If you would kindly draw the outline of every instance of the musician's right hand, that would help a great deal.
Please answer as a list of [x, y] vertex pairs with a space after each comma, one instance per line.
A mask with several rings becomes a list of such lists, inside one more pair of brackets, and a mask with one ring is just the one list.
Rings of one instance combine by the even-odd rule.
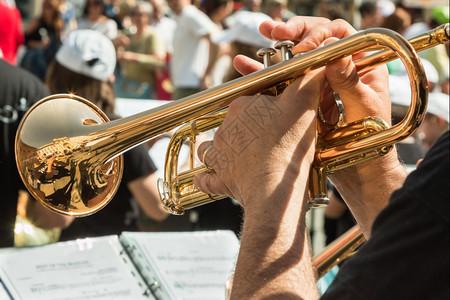
[[[346, 123], [362, 119], [368, 116], [378, 116], [391, 124], [391, 107], [388, 82], [388, 71], [385, 65], [372, 68], [358, 75], [353, 61], [369, 54], [363, 53], [347, 57], [326, 66], [325, 76], [330, 88], [324, 91], [324, 97], [321, 101], [321, 109], [326, 119], [333, 123], [337, 117], [332, 90], [338, 93], [344, 105]], [[380, 211], [387, 205], [390, 194], [403, 183], [406, 173], [398, 159], [395, 149], [384, 157], [370, 160], [335, 172], [330, 178], [337, 187], [352, 211], [367, 237], [370, 235], [371, 224]], [[284, 23], [271, 21], [267, 21], [261, 24], [260, 31], [265, 37], [275, 40], [292, 40], [296, 44], [292, 49], [293, 54], [310, 51], [329, 43], [356, 33], [355, 29], [348, 23], [342, 20], [331, 21], [325, 18], [307, 17], [295, 17]], [[234, 59], [234, 66], [241, 73], [248, 74], [262, 67], [259, 64], [243, 56], [239, 56]]]

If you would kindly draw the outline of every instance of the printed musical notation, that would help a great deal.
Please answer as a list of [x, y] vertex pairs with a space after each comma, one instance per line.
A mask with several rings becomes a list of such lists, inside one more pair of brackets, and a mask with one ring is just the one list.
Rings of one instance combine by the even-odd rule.
[[119, 299], [196, 300], [225, 300], [225, 285], [233, 270], [239, 247], [239, 241], [232, 231], [210, 231], [207, 232], [124, 232], [118, 236], [96, 237], [29, 248], [9, 248], [0, 250], [0, 299], [32, 300]]
[[226, 282], [233, 271], [239, 246], [238, 240], [232, 232], [192, 232], [188, 234], [181, 232], [156, 235], [142, 235], [135, 233], [133, 236], [148, 262], [153, 268], [161, 282], [161, 286], [166, 287], [171, 299], [224, 299], [225, 287]]
[[48, 252], [48, 247], [39, 247], [10, 252], [0, 253], [0, 260], [1, 264], [0, 275], [9, 288], [8, 292], [13, 299], [56, 299], [60, 300], [81, 299], [142, 299], [142, 288], [139, 288], [138, 283], [129, 268], [129, 264], [117, 255], [120, 247], [117, 237], [98, 238], [87, 248], [74, 242], [63, 243], [60, 248]]

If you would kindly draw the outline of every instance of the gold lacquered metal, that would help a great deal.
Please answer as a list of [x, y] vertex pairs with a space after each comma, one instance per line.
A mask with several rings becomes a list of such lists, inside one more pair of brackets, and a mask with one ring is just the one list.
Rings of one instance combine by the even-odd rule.
[[[320, 134], [314, 165], [317, 175], [317, 182], [310, 180], [317, 190], [310, 189], [313, 198], [324, 193], [322, 186], [327, 174], [338, 168], [357, 163], [367, 156], [375, 156], [385, 153], [391, 145], [410, 135], [419, 124], [425, 113], [427, 94], [424, 72], [414, 48], [398, 34], [386, 29], [371, 29], [354, 35], [310, 52], [202, 92], [132, 116], [108, 122], [98, 109], [84, 99], [71, 95], [55, 95], [42, 100], [32, 107], [22, 120], [16, 136], [16, 159], [19, 172], [27, 188], [33, 196], [46, 206], [59, 213], [77, 216], [91, 214], [105, 205], [114, 194], [120, 181], [121, 166], [120, 154], [137, 145], [188, 122], [222, 109], [239, 96], [252, 95], [290, 81], [310, 71], [347, 56], [370, 49], [390, 48], [389, 52], [383, 51], [356, 63], [359, 71], [400, 57], [407, 68], [411, 83], [412, 104], [403, 123], [378, 132], [359, 132], [359, 128], [365, 128], [367, 122], [372, 129], [378, 126], [377, 121], [362, 121], [349, 124], [351, 130], [336, 129], [337, 140]], [[168, 185], [169, 181], [175, 183], [177, 188], [185, 189], [185, 183], [191, 181], [194, 172], [189, 170], [187, 174], [181, 173], [173, 180], [166, 180], [160, 184], [163, 201], [177, 205], [176, 213], [182, 213], [182, 210], [212, 201], [212, 196], [194, 192], [183, 204], [177, 197], [180, 192]], [[448, 41], [448, 24], [415, 39], [418, 48], [426, 48]], [[345, 144], [340, 143], [339, 138], [345, 138], [350, 141]], [[352, 139], [354, 130], [359, 138]]]
[[74, 216], [82, 216], [94, 213], [104, 207], [114, 195], [118, 187], [122, 175], [123, 163], [121, 156], [109, 157], [107, 150], [109, 141], [114, 140], [114, 136], [104, 135], [100, 132], [92, 134], [91, 129], [110, 120], [105, 114], [89, 101], [74, 95], [54, 95], [41, 100], [38, 105], [32, 106], [23, 118], [27, 121], [21, 123], [16, 140], [16, 158], [22, 179], [32, 195], [50, 209], [56, 212]]
[[315, 269], [318, 279], [324, 275], [335, 266], [354, 255], [359, 247], [361, 245], [366, 241], [361, 231], [357, 225], [355, 225], [342, 235], [330, 244], [318, 254], [313, 258], [313, 268]]

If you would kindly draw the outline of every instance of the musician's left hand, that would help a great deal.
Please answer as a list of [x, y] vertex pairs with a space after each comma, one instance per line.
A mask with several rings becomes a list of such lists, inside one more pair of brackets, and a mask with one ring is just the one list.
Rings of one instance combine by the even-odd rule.
[[226, 118], [215, 134], [213, 141], [204, 143], [199, 147], [198, 157], [214, 171], [197, 175], [194, 183], [202, 190], [208, 193], [225, 194], [230, 196], [241, 202], [244, 207], [248, 204], [247, 200], [259, 194], [259, 203], [264, 202], [267, 196], [279, 190], [291, 191], [296, 190], [303, 196], [303, 190], [297, 184], [304, 185], [306, 180], [299, 181], [298, 178], [308, 178], [309, 166], [313, 161], [315, 141], [316, 114], [319, 97], [325, 81], [323, 70], [311, 72], [292, 83], [280, 96], [269, 96], [265, 95], [241, 97], [231, 103]]

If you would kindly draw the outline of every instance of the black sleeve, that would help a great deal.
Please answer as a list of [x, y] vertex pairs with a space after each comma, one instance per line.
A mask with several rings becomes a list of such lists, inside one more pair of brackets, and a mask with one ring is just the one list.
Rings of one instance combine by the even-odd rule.
[[394, 192], [387, 207], [380, 214], [376, 219], [373, 225], [371, 238], [360, 250], [357, 254], [346, 263], [321, 299], [449, 299], [449, 154], [449, 134], [447, 131], [428, 153], [419, 167], [408, 176], [402, 188]]

